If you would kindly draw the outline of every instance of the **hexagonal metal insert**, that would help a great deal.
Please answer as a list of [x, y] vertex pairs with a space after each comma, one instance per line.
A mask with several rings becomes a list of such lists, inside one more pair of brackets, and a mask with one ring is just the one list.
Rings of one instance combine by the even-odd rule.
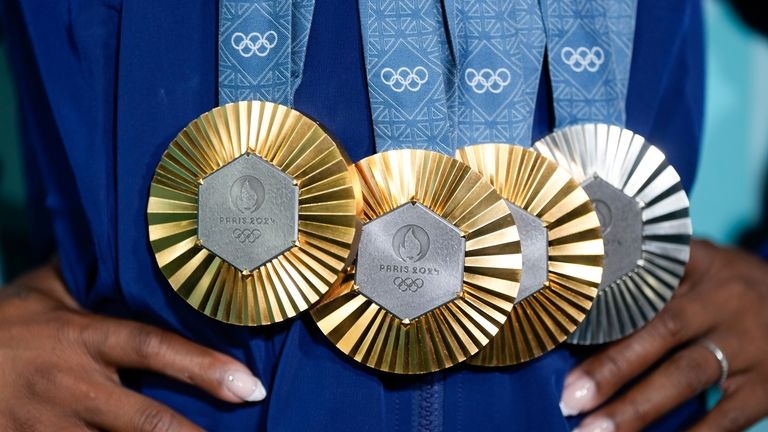
[[582, 186], [590, 198], [598, 216], [602, 229], [605, 252], [603, 278], [600, 286], [601, 290], [635, 268], [642, 256], [642, 215], [640, 207], [636, 201], [598, 176], [585, 181]]
[[356, 283], [361, 293], [402, 320], [412, 320], [454, 299], [461, 294], [463, 286], [465, 240], [459, 230], [420, 203], [407, 203], [367, 223], [362, 229], [357, 260]]
[[543, 288], [548, 279], [548, 231], [541, 220], [537, 217], [507, 201], [507, 205], [514, 219], [519, 233], [521, 245], [523, 270], [521, 275], [520, 286], [516, 300], [516, 304]]
[[255, 154], [246, 153], [204, 178], [199, 188], [198, 225], [198, 237], [204, 247], [242, 271], [252, 271], [289, 249], [298, 240], [298, 189], [292, 178]]

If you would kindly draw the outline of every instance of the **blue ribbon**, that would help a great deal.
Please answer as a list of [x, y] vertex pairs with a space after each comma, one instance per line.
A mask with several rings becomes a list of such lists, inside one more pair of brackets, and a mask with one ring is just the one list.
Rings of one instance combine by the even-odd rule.
[[219, 27], [219, 104], [247, 100], [262, 100], [293, 106], [293, 96], [301, 81], [303, 66], [314, 7], [314, 0], [220, 0]]
[[546, 30], [549, 67], [552, 85], [557, 127], [586, 122], [602, 122], [623, 126], [626, 121], [626, 101], [634, 35], [637, 0], [541, 0], [542, 10]]
[[507, 142], [528, 145], [531, 140], [531, 130], [545, 44], [547, 49], [557, 126], [596, 121], [624, 126], [626, 118], [626, 101], [632, 53], [637, 0], [539, 0], [498, 0], [360, 0], [360, 9], [371, 106], [377, 149], [383, 151], [395, 148], [425, 148], [452, 154], [457, 146], [486, 142]]
[[515, 143], [526, 145], [530, 143], [534, 112], [546, 39], [538, 0], [445, 0], [446, 14], [448, 18], [452, 44], [456, 59], [456, 81], [458, 88], [456, 106], [458, 146], [492, 142]]
[[359, 7], [366, 64], [370, 104], [377, 150], [384, 151], [400, 148], [430, 149], [453, 155], [456, 140], [454, 120], [448, 105], [454, 98], [454, 65], [445, 30], [440, 2], [433, 0], [360, 0]]

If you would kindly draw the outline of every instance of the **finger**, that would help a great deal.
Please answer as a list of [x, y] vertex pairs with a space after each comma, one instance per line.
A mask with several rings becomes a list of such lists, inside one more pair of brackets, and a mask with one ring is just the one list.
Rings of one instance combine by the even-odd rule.
[[576, 415], [593, 409], [602, 403], [633, 378], [649, 368], [674, 348], [698, 338], [710, 329], [714, 325], [710, 314], [705, 313], [706, 304], [698, 293], [693, 293], [684, 302], [674, 298], [651, 322], [634, 334], [611, 345], [603, 351], [585, 361], [570, 372], [565, 381], [561, 403], [563, 414], [567, 416]]
[[98, 325], [93, 325], [88, 328], [85, 338], [88, 342], [89, 350], [94, 357], [110, 365], [120, 368], [131, 368], [155, 371], [196, 386], [219, 398], [230, 402], [259, 401], [264, 399], [266, 391], [262, 383], [243, 364], [228, 356], [189, 341], [173, 333], [161, 330], [154, 327], [129, 321], [113, 319], [101, 319]]
[[581, 432], [612, 431], [633, 431], [640, 430], [676, 407], [705, 390], [717, 381], [720, 375], [720, 364], [712, 353], [703, 346], [696, 344], [680, 351], [622, 396], [597, 411], [584, 420], [577, 430]]
[[101, 385], [98, 392], [100, 396], [90, 401], [89, 405], [80, 407], [80, 414], [87, 424], [99, 430], [140, 432], [202, 432], [203, 430], [190, 421], [168, 407], [139, 394], [111, 384]]
[[80, 432], [93, 430], [86, 426], [74, 416], [57, 407], [38, 403], [20, 397], [13, 409], [7, 412], [0, 412], [0, 430], [4, 432], [54, 431], [59, 432]]
[[715, 252], [719, 249], [715, 245], [707, 241], [693, 240], [691, 243], [689, 259], [685, 269], [684, 275], [675, 293], [675, 296], [683, 296], [689, 292], [702, 281], [709, 277], [713, 273], [717, 256]]
[[751, 388], [746, 385], [730, 393], [726, 393], [717, 405], [696, 424], [691, 428], [689, 432], [725, 432], [745, 430], [768, 414], [765, 410], [766, 402], [764, 395], [761, 400], [755, 398], [755, 394], [765, 394], [765, 390], [761, 388]]

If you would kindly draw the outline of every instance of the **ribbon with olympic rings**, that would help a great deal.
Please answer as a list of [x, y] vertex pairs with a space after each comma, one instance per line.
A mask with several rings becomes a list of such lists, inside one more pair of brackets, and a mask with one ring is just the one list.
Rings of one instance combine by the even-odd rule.
[[292, 106], [294, 94], [301, 80], [303, 65], [314, 6], [314, 0], [219, 0], [219, 101], [220, 105], [245, 100], [261, 100]]
[[475, 93], [482, 94], [488, 91], [495, 94], [500, 94], [511, 81], [511, 74], [508, 68], [501, 68], [494, 70], [487, 68], [480, 69], [479, 71], [473, 68], [468, 68], [464, 75], [465, 80]]
[[455, 136], [454, 117], [451, 111], [455, 79], [450, 50], [445, 32], [440, 2], [433, 0], [359, 0], [359, 9], [368, 84], [368, 90], [376, 147], [379, 152], [403, 148], [428, 149], [452, 155], [455, 148]]
[[593, 72], [597, 72], [604, 62], [605, 58], [605, 55], [601, 47], [595, 46], [590, 49], [584, 47], [580, 47], [574, 50], [572, 47], [564, 47], [561, 51], [561, 58], [564, 63], [571, 67], [574, 72], [580, 72], [584, 71]]
[[534, 112], [545, 45], [544, 29], [538, 0], [521, 0], [514, 2], [506, 0], [445, 0], [445, 8], [458, 77], [456, 97], [457, 147], [480, 143], [497, 142], [519, 143], [526, 146], [530, 143]]
[[[626, 101], [634, 35], [637, 0], [540, 0], [546, 33], [548, 59], [557, 128], [579, 123], [599, 122], [624, 126], [626, 119]], [[599, 88], [600, 97], [594, 97]]]
[[388, 67], [381, 70], [381, 80], [393, 90], [398, 93], [407, 90], [415, 92], [420, 90], [421, 86], [428, 81], [429, 77], [428, 71], [424, 67], [418, 66], [412, 69], [406, 67], [402, 67], [396, 70]]
[[255, 54], [261, 57], [267, 56], [271, 50], [277, 43], [277, 34], [273, 31], [268, 31], [263, 35], [257, 32], [253, 32], [247, 35], [241, 32], [235, 32], [231, 38], [231, 43], [234, 48], [238, 50], [241, 56], [245, 57], [249, 57]]

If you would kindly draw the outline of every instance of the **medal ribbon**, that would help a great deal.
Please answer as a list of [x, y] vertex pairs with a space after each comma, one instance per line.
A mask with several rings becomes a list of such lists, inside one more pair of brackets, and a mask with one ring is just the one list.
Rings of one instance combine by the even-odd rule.
[[497, 142], [530, 145], [534, 112], [546, 39], [538, 0], [445, 0], [445, 4], [457, 66], [457, 147], [481, 143]]
[[455, 147], [455, 126], [449, 105], [454, 93], [454, 65], [447, 39], [440, 2], [435, 0], [360, 0], [359, 8], [367, 73], [370, 104], [377, 150], [381, 152], [401, 148], [429, 149], [452, 155]]
[[293, 106], [293, 96], [301, 81], [304, 61], [314, 7], [314, 0], [220, 0], [219, 7], [219, 104], [223, 104], [245, 100], [260, 100], [278, 103], [289, 106]]
[[546, 33], [548, 57], [557, 127], [586, 122], [600, 122], [623, 126], [626, 121], [626, 103], [634, 36], [637, 0], [540, 0]]
[[429, 149], [453, 155], [457, 146], [487, 142], [530, 143], [533, 117], [546, 38], [538, 0], [509, 1], [505, 0], [445, 0], [445, 16], [440, 0], [360, 0], [360, 9], [371, 109], [378, 152], [399, 148]]

